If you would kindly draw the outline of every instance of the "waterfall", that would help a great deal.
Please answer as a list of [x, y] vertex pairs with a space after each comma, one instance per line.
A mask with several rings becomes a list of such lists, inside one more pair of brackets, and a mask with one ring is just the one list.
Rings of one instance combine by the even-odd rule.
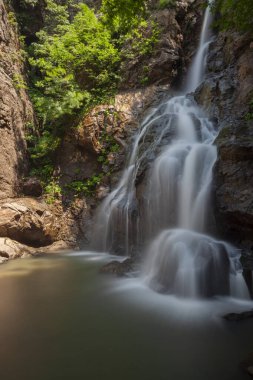
[[[97, 250], [129, 255], [140, 248], [142, 242], [144, 260], [142, 278], [146, 284], [157, 291], [169, 293], [185, 297], [208, 297], [218, 295], [231, 295], [237, 297], [248, 297], [247, 288], [243, 280], [241, 267], [239, 259], [240, 253], [236, 248], [227, 243], [213, 238], [207, 234], [208, 222], [211, 218], [210, 198], [213, 167], [217, 158], [217, 151], [213, 143], [218, 133], [210, 121], [188, 93], [196, 89], [204, 76], [207, 47], [209, 43], [211, 15], [208, 7], [205, 13], [198, 50], [189, 72], [185, 95], [173, 97], [153, 110], [143, 122], [133, 144], [133, 149], [126, 168], [119, 183], [101, 205], [96, 221], [93, 246]], [[143, 167], [147, 167], [145, 188], [141, 208], [136, 193], [136, 183]], [[147, 145], [150, 136], [153, 140]]]
[[212, 39], [211, 38], [210, 27], [212, 20], [212, 15], [209, 7], [208, 6], [205, 12], [204, 19], [201, 32], [199, 45], [195, 56], [190, 67], [187, 80], [186, 88], [186, 92], [189, 93], [195, 90], [202, 81], [204, 77], [206, 66], [206, 62], [208, 50], [209, 45]]

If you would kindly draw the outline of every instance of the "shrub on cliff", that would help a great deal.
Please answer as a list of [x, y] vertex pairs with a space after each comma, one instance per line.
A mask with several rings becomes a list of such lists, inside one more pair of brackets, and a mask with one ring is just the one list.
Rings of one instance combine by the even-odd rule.
[[142, 20], [146, 13], [147, 1], [141, 0], [103, 0], [102, 3], [101, 10], [103, 23], [114, 33], [119, 34], [124, 34], [129, 32], [133, 28], [137, 27], [138, 23]]
[[214, 11], [220, 15], [217, 21], [217, 26], [224, 30], [229, 30], [233, 29], [237, 31], [249, 32], [253, 33], [253, 4], [252, 0], [220, 0], [210, 1], [209, 2]]

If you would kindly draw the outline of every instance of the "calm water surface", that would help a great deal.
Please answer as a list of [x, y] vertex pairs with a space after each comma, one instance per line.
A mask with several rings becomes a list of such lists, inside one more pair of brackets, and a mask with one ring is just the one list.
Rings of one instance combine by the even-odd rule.
[[121, 280], [98, 274], [99, 267], [110, 257], [101, 257], [84, 253], [83, 254], [34, 259], [26, 259], [14, 261], [0, 267], [0, 380], [82, 380], [241, 380], [249, 378], [240, 371], [238, 364], [249, 352], [253, 351], [253, 321], [249, 320], [237, 324], [225, 322], [219, 317], [226, 312], [247, 310], [253, 307], [250, 303], [246, 304], [227, 300], [207, 302], [180, 301], [172, 297], [155, 294], [133, 279]]

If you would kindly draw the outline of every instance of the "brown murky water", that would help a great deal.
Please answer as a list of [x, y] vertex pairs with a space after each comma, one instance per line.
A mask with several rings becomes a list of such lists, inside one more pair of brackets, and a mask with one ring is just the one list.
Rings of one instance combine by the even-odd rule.
[[102, 261], [99, 257], [85, 255], [71, 256], [20, 260], [0, 266], [0, 380], [7, 380], [143, 380], [239, 380], [248, 378], [239, 369], [238, 364], [253, 348], [253, 321], [249, 320], [238, 324], [222, 322], [220, 315], [226, 311], [237, 309], [246, 310], [251, 305], [235, 304], [228, 301], [202, 302], [182, 301], [153, 293], [135, 280], [131, 279], [120, 280], [97, 274]]

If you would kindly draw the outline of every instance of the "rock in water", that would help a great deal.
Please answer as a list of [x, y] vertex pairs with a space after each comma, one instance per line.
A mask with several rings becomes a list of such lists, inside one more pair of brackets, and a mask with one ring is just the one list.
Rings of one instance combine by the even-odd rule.
[[253, 318], [253, 310], [249, 310], [251, 311], [247, 311], [240, 313], [230, 313], [223, 316], [224, 319], [228, 321], [241, 321], [249, 318]]

